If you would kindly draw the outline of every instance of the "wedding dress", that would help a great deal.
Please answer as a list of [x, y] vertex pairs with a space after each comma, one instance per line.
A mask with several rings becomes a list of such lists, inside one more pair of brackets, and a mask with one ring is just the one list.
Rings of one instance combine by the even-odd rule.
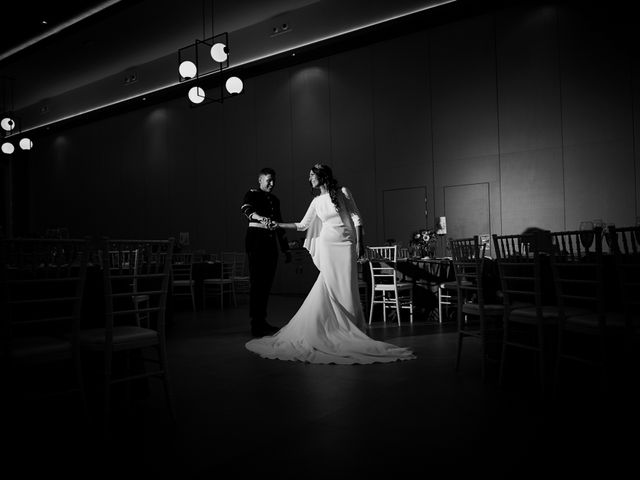
[[314, 198], [301, 222], [296, 223], [297, 231], [308, 231], [304, 246], [308, 249], [319, 272], [318, 278], [301, 306], [292, 319], [274, 335], [255, 339], [246, 343], [246, 348], [265, 358], [324, 364], [359, 364], [384, 363], [415, 358], [411, 350], [372, 339], [361, 330], [365, 324], [364, 316], [360, 302], [357, 283], [356, 244], [356, 227], [361, 224], [359, 211], [349, 190], [344, 186], [338, 194], [338, 201], [341, 208], [338, 212], [331, 200], [329, 193], [322, 194]]

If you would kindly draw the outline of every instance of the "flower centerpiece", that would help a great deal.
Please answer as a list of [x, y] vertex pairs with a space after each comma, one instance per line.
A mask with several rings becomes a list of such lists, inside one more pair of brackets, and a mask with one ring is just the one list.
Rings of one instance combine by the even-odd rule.
[[421, 229], [420, 230], [414, 231], [411, 237], [409, 244], [410, 253], [412, 257], [432, 257], [435, 255], [436, 241], [436, 234], [433, 230]]

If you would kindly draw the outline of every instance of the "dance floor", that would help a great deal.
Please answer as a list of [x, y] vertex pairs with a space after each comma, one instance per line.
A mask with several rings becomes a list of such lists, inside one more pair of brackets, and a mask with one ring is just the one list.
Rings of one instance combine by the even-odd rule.
[[[13, 418], [4, 470], [19, 470], [25, 476], [44, 473], [87, 478], [111, 470], [112, 474], [174, 475], [178, 478], [202, 478], [250, 476], [285, 478], [395, 478], [410, 474], [425, 478], [465, 474], [522, 477], [603, 473], [616, 476], [633, 465], [638, 443], [626, 438], [638, 432], [638, 398], [622, 380], [605, 393], [599, 393], [588, 373], [573, 371], [561, 395], [541, 398], [536, 389], [534, 361], [523, 357], [503, 387], [497, 386], [497, 369], [491, 367], [486, 383], [480, 377], [479, 347], [472, 339], [465, 342], [461, 370], [455, 373], [456, 334], [454, 324], [421, 320], [401, 326], [377, 323], [367, 330], [370, 336], [414, 349], [418, 359], [413, 361], [362, 366], [313, 365], [262, 359], [243, 348], [249, 336], [246, 302], [221, 312], [217, 307], [193, 313], [188, 304], [174, 302], [168, 329], [169, 364], [177, 417], [174, 426], [169, 419], [160, 383], [151, 383], [128, 400], [118, 397], [109, 441], [102, 439], [100, 425], [82, 425], [77, 408], [69, 400], [26, 405], [8, 414]], [[297, 296], [271, 296], [269, 321], [281, 327], [293, 314], [303, 299]]]

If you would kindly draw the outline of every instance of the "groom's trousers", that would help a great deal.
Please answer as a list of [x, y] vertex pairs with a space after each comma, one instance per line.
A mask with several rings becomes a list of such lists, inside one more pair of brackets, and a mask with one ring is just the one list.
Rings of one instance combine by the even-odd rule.
[[261, 228], [249, 227], [247, 231], [246, 240], [246, 248], [249, 264], [250, 286], [250, 306], [249, 313], [252, 325], [257, 326], [264, 324], [267, 316], [267, 306], [277, 266], [279, 253], [277, 236], [276, 232]]

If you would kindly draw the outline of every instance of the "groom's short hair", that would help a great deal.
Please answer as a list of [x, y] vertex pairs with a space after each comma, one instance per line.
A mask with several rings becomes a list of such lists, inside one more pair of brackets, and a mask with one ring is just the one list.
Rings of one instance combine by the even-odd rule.
[[274, 169], [267, 167], [264, 168], [262, 168], [259, 173], [259, 176], [266, 175], [270, 175], [275, 178], [276, 174]]

